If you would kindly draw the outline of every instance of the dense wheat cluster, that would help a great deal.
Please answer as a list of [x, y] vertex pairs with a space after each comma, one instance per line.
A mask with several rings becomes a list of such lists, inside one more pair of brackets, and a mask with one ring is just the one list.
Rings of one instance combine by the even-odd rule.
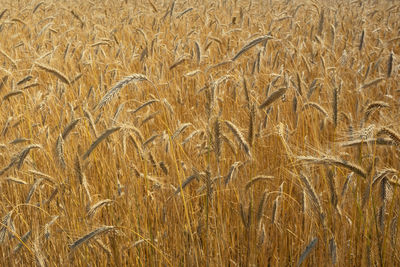
[[253, 0], [184, 1], [138, 0], [0, 1], [0, 266], [110, 266], [391, 266], [400, 265], [399, 198], [400, 140], [399, 108], [400, 86], [400, 4], [396, 1], [301, 0], [297, 1]]

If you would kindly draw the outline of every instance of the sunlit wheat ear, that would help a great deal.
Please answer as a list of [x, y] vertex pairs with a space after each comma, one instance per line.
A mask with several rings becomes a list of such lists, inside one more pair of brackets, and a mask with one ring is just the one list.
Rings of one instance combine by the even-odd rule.
[[37, 63], [34, 64], [39, 67], [41, 69], [55, 76], [63, 82], [67, 84], [70, 84], [70, 82], [67, 76], [61, 72], [55, 69], [48, 66], [47, 66]]
[[267, 107], [277, 100], [285, 94], [287, 90], [287, 87], [282, 87], [270, 94], [266, 100], [259, 106], [259, 109], [263, 109]]
[[151, 143], [161, 135], [156, 133], [154, 134], [146, 140], [144, 141], [142, 145], [142, 149], [144, 149]]
[[303, 175], [305, 174], [300, 173], [300, 179], [302, 182], [307, 191], [309, 196], [310, 196], [315, 208], [316, 208], [319, 216], [319, 218], [323, 226], [325, 226], [325, 215], [319, 198], [316, 192], [314, 187], [311, 183], [307, 176]]
[[59, 217], [58, 215], [54, 216], [53, 216], [52, 220], [45, 225], [44, 230], [44, 235], [46, 239], [49, 239], [51, 232], [50, 233], [50, 228], [55, 222]]
[[184, 188], [196, 179], [199, 179], [200, 175], [201, 174], [197, 172], [199, 171], [194, 170], [194, 173], [188, 177], [182, 182], [181, 186], [178, 187], [175, 192], [175, 195], [179, 194], [181, 192], [181, 188], [183, 190]]
[[271, 181], [275, 178], [273, 176], [259, 175], [254, 177], [250, 180], [250, 181], [246, 183], [245, 188], [246, 193], [250, 188], [253, 185], [258, 182], [263, 181]]
[[394, 131], [388, 128], [384, 127], [383, 127], [379, 129], [376, 135], [378, 136], [381, 135], [386, 135], [390, 137], [396, 145], [396, 146], [400, 146], [400, 135]]
[[339, 101], [338, 89], [335, 87], [333, 91], [332, 107], [333, 113], [333, 120], [335, 128], [337, 126], [338, 118], [338, 99]]
[[63, 131], [62, 136], [63, 140], [66, 140], [67, 137], [70, 133], [75, 127], [81, 119], [82, 118], [78, 118], [76, 119], [66, 126]]
[[[30, 150], [35, 149], [43, 148], [39, 145], [37, 144], [33, 144], [31, 145], [30, 145], [25, 148], [20, 152], [16, 155], [15, 159], [16, 159], [17, 168], [20, 169], [22, 165]], [[13, 163], [13, 160], [12, 161]]]
[[113, 202], [113, 200], [107, 199], [103, 200], [102, 200], [96, 203], [92, 206], [91, 205], [89, 212], [88, 210], [87, 216], [90, 218], [94, 217], [93, 216], [96, 212], [98, 210], [102, 207], [107, 205]]
[[93, 132], [95, 137], [96, 137], [97, 139], [98, 135], [95, 123], [93, 119], [93, 117], [89, 110], [88, 111], [86, 107], [84, 107], [83, 110], [85, 116], [88, 120], [90, 126]]
[[249, 223], [247, 219], [246, 216], [243, 206], [243, 205], [244, 204], [240, 203], [240, 213], [242, 222], [246, 229], [247, 227], [248, 229]]
[[376, 85], [382, 81], [383, 81], [386, 79], [382, 77], [375, 79], [371, 81], [369, 81], [363, 84], [360, 88], [360, 90], [363, 89], [365, 89], [370, 87]]
[[265, 205], [267, 195], [267, 191], [264, 191], [264, 192], [260, 200], [257, 211], [256, 218], [256, 223], [258, 224], [260, 223], [262, 218]]
[[239, 161], [234, 163], [233, 163], [228, 172], [228, 173], [225, 177], [224, 182], [226, 186], [230, 181], [231, 181], [237, 176], [238, 168], [243, 164]]
[[17, 68], [17, 65], [14, 59], [11, 58], [7, 53], [0, 49], [0, 54], [1, 54], [11, 62], [13, 66], [13, 68]]
[[179, 126], [179, 127], [174, 133], [171, 138], [171, 139], [175, 139], [188, 127], [193, 125], [190, 123], [184, 123]]
[[3, 96], [2, 103], [12, 97], [15, 96], [24, 94], [25, 93], [21, 90], [17, 90], [10, 92], [7, 94]]
[[[33, 250], [36, 261], [36, 265], [40, 267], [45, 267], [47, 266], [46, 261], [46, 259], [42, 253], [41, 245], [40, 242], [39, 238], [39, 234], [38, 233], [34, 239], [33, 244]], [[39, 230], [36, 231], [39, 232]]]
[[9, 9], [4, 9], [0, 14], [0, 20], [8, 10]]
[[20, 179], [13, 177], [8, 177], [4, 179], [7, 181], [12, 182], [18, 184], [26, 185], [27, 183], [24, 181]]
[[359, 50], [361, 51], [363, 47], [364, 43], [365, 35], [365, 29], [363, 29], [361, 35], [359, 45]]
[[250, 108], [250, 112], [249, 117], [250, 117], [249, 122], [248, 137], [247, 139], [250, 146], [254, 145], [253, 144], [255, 133], [255, 127], [256, 113], [256, 109], [255, 104], [252, 104]]
[[267, 35], [256, 38], [244, 46], [232, 59], [232, 61], [235, 61], [237, 59], [244, 53], [250, 49], [258, 44], [263, 42], [267, 42], [270, 39], [272, 39], [272, 36], [268, 35]]
[[308, 102], [304, 104], [302, 108], [302, 111], [313, 108], [314, 109], [318, 111], [323, 115], [326, 117], [328, 117], [328, 112], [321, 106], [317, 103], [313, 102]]
[[38, 179], [37, 179], [31, 187], [28, 193], [28, 195], [26, 199], [25, 203], [29, 203], [34, 193], [39, 185], [40, 185], [43, 180], [44, 179], [40, 178]]
[[326, 165], [324, 164], [333, 165], [346, 168], [364, 178], [368, 177], [366, 172], [362, 167], [348, 161], [331, 157], [318, 158], [310, 156], [300, 156], [299, 155], [298, 160], [308, 162], [312, 164], [319, 164]]
[[392, 174], [396, 174], [398, 171], [396, 169], [390, 168], [386, 168], [377, 172], [376, 173], [372, 181], [371, 187], [373, 188], [378, 184], [380, 183], [382, 179], [386, 177], [387, 175]]
[[219, 162], [221, 155], [221, 147], [222, 143], [221, 136], [221, 126], [219, 117], [218, 116], [215, 120], [213, 125], [214, 149], [217, 160]]
[[275, 224], [276, 220], [277, 221], [279, 213], [278, 210], [280, 202], [281, 196], [277, 196], [273, 203], [272, 212], [271, 220], [271, 224]]
[[21, 238], [21, 240], [22, 242], [20, 242], [15, 246], [13, 250], [13, 254], [15, 254], [22, 248], [23, 244], [22, 241], [23, 242], [26, 243], [31, 234], [31, 230], [27, 231]]
[[389, 56], [388, 62], [387, 73], [387, 77], [390, 78], [392, 73], [393, 65], [393, 52], [392, 50]]
[[307, 246], [304, 250], [300, 256], [297, 266], [298, 267], [300, 266], [307, 257], [311, 251], [315, 246], [317, 244], [318, 238], [314, 238]]
[[28, 174], [29, 173], [37, 177], [38, 178], [42, 178], [48, 182], [50, 182], [50, 183], [55, 185], [56, 183], [57, 185], [57, 180], [51, 176], [42, 172], [40, 172], [36, 170], [30, 169], [32, 170], [28, 170]]
[[8, 80], [9, 76], [10, 75], [7, 75], [3, 76], [3, 77], [0, 81], [0, 92], [2, 89], [6, 84]]
[[104, 106], [114, 98], [120, 91], [123, 87], [131, 82], [145, 81], [149, 81], [147, 77], [141, 74], [133, 74], [129, 76], [128, 76], [121, 80], [110, 89], [104, 96], [100, 101], [95, 108], [95, 110], [101, 109]]
[[371, 103], [366, 107], [364, 114], [364, 122], [367, 122], [368, 119], [371, 114], [375, 111], [382, 108], [388, 108], [390, 107], [388, 103], [381, 101], [375, 101]]
[[105, 226], [98, 228], [89, 233], [82, 237], [77, 240], [71, 244], [70, 244], [69, 248], [73, 250], [83, 244], [88, 242], [95, 237], [108, 232], [113, 231], [116, 229], [114, 226]]
[[260, 247], [262, 246], [265, 240], [266, 233], [264, 224], [259, 224], [258, 230], [257, 233], [257, 246]]
[[251, 158], [252, 157], [250, 149], [250, 147], [244, 137], [240, 130], [231, 122], [227, 120], [226, 119], [225, 123], [231, 131], [235, 137], [238, 142], [242, 147], [245, 151], [247, 155]]
[[101, 142], [113, 133], [122, 128], [120, 127], [116, 127], [108, 129], [106, 131], [101, 134], [101, 136], [94, 141], [89, 148], [82, 157], [83, 161], [84, 160], [89, 157], [89, 156], [92, 152], [99, 144]]
[[134, 114], [136, 113], [147, 106], [148, 106], [154, 103], [159, 102], [159, 100], [155, 99], [151, 99], [153, 100], [150, 100], [144, 103], [138, 107], [134, 110], [129, 110], [126, 112], [132, 113], [130, 114]]
[[12, 218], [13, 210], [12, 210], [6, 214], [3, 218], [1, 222], [0, 231], [0, 243], [1, 245], [4, 241], [9, 228], [11, 223]]
[[165, 175], [168, 175], [168, 168], [164, 161], [160, 161], [158, 164], [161, 169]]
[[57, 157], [57, 160], [61, 168], [64, 169], [66, 168], [66, 164], [64, 154], [64, 138], [63, 140], [61, 133], [57, 139], [57, 140], [55, 148], [55, 152]]

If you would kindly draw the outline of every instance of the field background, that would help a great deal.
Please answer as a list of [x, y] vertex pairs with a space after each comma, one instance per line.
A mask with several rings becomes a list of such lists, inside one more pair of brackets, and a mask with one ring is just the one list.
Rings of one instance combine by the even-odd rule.
[[397, 1], [274, 1], [166, 1], [154, 0], [132, 1], [22, 1], [0, 0], [0, 265], [5, 266], [238, 266], [400, 266], [399, 241], [399, 149], [400, 143], [399, 104], [400, 6]]

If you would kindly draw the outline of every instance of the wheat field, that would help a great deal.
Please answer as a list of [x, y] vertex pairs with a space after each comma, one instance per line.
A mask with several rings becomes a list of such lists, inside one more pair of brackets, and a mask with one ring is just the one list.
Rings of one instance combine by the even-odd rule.
[[396, 266], [400, 265], [399, 202], [400, 137], [399, 108], [400, 86], [400, 5], [398, 1], [300, 0], [227, 0], [209, 1], [113, 0], [29, 1], [0, 0], [0, 266]]

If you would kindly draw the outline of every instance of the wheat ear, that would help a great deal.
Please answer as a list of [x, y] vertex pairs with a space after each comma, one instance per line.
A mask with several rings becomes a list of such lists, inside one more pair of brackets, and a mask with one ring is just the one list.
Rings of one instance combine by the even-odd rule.
[[83, 161], [84, 160], [89, 157], [89, 156], [92, 152], [98, 145], [99, 143], [108, 137], [108, 136], [117, 131], [122, 128], [120, 127], [115, 127], [113, 128], [107, 129], [106, 131], [101, 134], [101, 136], [94, 141], [86, 152], [82, 157]]
[[129, 76], [128, 76], [121, 80], [112, 87], [103, 97], [100, 101], [95, 108], [96, 110], [100, 109], [113, 99], [120, 91], [123, 87], [131, 82], [144, 81], [148, 81], [147, 77], [141, 74], [133, 74]]

